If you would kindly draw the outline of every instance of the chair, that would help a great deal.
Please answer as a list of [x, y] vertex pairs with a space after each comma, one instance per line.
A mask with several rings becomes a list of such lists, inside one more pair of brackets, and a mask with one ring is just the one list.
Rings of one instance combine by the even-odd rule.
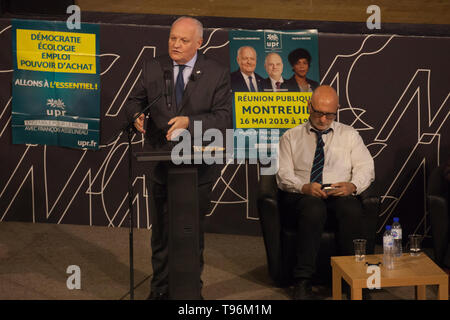
[[432, 240], [434, 252], [434, 256], [435, 261], [439, 266], [443, 267], [446, 253], [449, 249], [449, 222], [448, 199], [449, 192], [448, 188], [448, 184], [445, 180], [443, 174], [444, 166], [439, 166], [432, 171], [428, 179], [427, 200], [428, 213], [430, 217]]
[[[260, 178], [257, 203], [267, 257], [268, 268], [270, 276], [277, 286], [282, 287], [289, 286], [293, 281], [293, 269], [295, 265], [296, 256], [296, 231], [295, 227], [283, 226], [281, 225], [278, 201], [279, 197], [279, 190], [277, 186], [275, 175], [262, 175]], [[315, 278], [316, 282], [329, 282], [331, 278], [330, 256], [336, 255], [337, 251], [335, 236], [335, 226], [327, 221], [324, 232], [322, 234], [320, 248], [317, 259], [317, 272]], [[367, 254], [374, 254], [377, 222], [380, 203], [380, 198], [376, 196], [374, 184], [373, 184], [358, 197], [360, 197], [367, 215], [365, 228], [364, 232], [368, 235], [367, 242]]]

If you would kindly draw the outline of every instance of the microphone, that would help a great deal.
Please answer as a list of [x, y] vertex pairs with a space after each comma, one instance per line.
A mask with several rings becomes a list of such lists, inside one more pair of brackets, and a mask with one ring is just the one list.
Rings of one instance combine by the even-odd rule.
[[152, 100], [150, 104], [146, 106], [143, 110], [138, 113], [132, 118], [131, 122], [129, 122], [125, 128], [125, 130], [131, 129], [134, 130], [134, 123], [142, 114], [146, 114], [153, 105], [157, 103], [162, 96], [162, 93], [159, 94], [159, 95]]
[[169, 70], [165, 70], [164, 73], [165, 87], [164, 96], [165, 94], [166, 103], [169, 108], [171, 108], [172, 104], [172, 72]]

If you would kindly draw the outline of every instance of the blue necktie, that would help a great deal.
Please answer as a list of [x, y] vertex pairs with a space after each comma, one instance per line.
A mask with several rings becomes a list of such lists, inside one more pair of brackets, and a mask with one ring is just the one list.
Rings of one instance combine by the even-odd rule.
[[253, 84], [252, 80], [252, 76], [250, 76], [248, 77], [250, 86], [250, 92], [256, 92], [256, 90]]
[[184, 65], [178, 65], [179, 70], [178, 73], [176, 81], [175, 89], [176, 97], [177, 107], [180, 107], [182, 102], [183, 95], [184, 89], [184, 84], [183, 71], [186, 66]]
[[311, 171], [310, 179], [310, 183], [316, 182], [322, 184], [322, 177], [324, 162], [324, 143], [322, 137], [323, 134], [328, 134], [326, 133], [330, 132], [331, 128], [321, 132], [313, 129], [310, 130], [314, 132], [315, 132], [317, 136], [317, 143], [315, 152], [314, 159]]

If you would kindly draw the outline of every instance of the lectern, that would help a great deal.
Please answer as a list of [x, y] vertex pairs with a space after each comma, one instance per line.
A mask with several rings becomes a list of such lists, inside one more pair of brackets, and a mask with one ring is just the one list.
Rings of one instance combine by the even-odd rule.
[[[176, 299], [191, 300], [200, 299], [201, 290], [200, 285], [199, 229], [199, 210], [197, 182], [197, 167], [192, 164], [180, 164], [169, 167], [167, 184], [168, 190], [169, 232], [169, 299]], [[153, 162], [168, 161], [172, 162], [170, 151], [145, 152], [135, 153], [137, 161], [142, 162]], [[197, 163], [202, 157], [202, 152], [196, 152], [189, 156], [181, 156], [181, 159], [188, 160], [192, 163]]]

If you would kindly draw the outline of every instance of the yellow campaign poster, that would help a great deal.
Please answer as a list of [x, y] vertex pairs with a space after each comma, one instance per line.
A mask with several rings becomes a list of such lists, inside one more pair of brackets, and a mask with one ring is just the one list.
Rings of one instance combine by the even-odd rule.
[[99, 26], [91, 24], [81, 24], [80, 29], [74, 30], [69, 30], [64, 22], [25, 20], [13, 19], [12, 24], [13, 73], [12, 102], [12, 140], [14, 144], [36, 144], [61, 146], [75, 148], [98, 149], [100, 140], [100, 75], [99, 52]]
[[16, 29], [17, 57], [17, 68], [23, 70], [42, 71], [55, 72], [96, 74], [96, 35], [88, 33], [79, 33], [41, 30]]
[[280, 92], [266, 93], [244, 92], [236, 92], [234, 97], [235, 115], [235, 123], [236, 129], [262, 129], [266, 128], [273, 129], [277, 129], [281, 128], [286, 129], [294, 127], [308, 121], [309, 116], [308, 109], [308, 102], [313, 94], [309, 92], [301, 93], [302, 92], [294, 93]]

